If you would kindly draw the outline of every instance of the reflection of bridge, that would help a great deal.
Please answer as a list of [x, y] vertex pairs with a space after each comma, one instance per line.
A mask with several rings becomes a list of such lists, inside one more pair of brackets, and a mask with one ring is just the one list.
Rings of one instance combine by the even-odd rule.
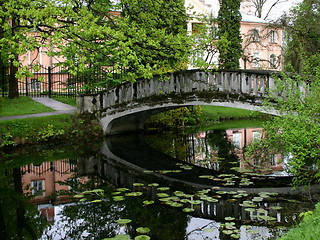
[[200, 105], [205, 105], [224, 106], [252, 110], [263, 111], [259, 106], [263, 97], [267, 94], [267, 90], [274, 88], [274, 80], [271, 74], [278, 74], [270, 71], [258, 71], [248, 70], [226, 71], [206, 72], [198, 70], [191, 70], [172, 73], [163, 82], [157, 78], [149, 79], [142, 79], [133, 83], [129, 82], [96, 94], [88, 95], [83, 95], [78, 98], [78, 109], [79, 113], [95, 113], [99, 120], [104, 130], [105, 134], [112, 134], [143, 129], [144, 123], [150, 116], [168, 110], [178, 108], [183, 106]]

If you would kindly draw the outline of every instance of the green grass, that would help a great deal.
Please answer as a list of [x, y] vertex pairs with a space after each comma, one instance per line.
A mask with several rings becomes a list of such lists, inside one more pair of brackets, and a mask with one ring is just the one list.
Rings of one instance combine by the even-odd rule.
[[49, 131], [48, 125], [54, 125], [54, 130], [69, 129], [72, 122], [72, 116], [68, 114], [58, 115], [42, 117], [19, 119], [8, 120], [0, 121], [0, 136], [10, 133], [11, 136], [23, 138], [35, 136], [41, 131], [45, 131], [45, 130]]
[[257, 118], [261, 118], [266, 115], [259, 112], [241, 109], [232, 108], [228, 107], [210, 106], [202, 106], [202, 113], [200, 117], [201, 123], [218, 121], [222, 119], [240, 119]]
[[0, 117], [9, 116], [21, 115], [38, 113], [49, 112], [55, 111], [54, 110], [39, 103], [34, 101], [29, 97], [20, 97], [12, 100], [6, 97], [2, 99], [3, 101], [2, 105], [0, 105]]
[[51, 98], [55, 100], [59, 101], [63, 103], [68, 104], [72, 106], [77, 107], [76, 100], [76, 98], [67, 97], [61, 96], [52, 96]]
[[280, 238], [280, 240], [293, 240], [291, 239], [298, 240], [313, 240], [320, 239], [320, 203], [316, 204], [316, 208], [313, 214], [306, 214], [302, 222], [298, 225], [290, 230], [290, 231]]

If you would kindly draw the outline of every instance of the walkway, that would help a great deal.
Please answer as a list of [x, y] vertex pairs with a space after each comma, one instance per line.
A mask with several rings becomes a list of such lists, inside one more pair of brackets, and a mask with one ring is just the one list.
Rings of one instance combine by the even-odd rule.
[[35, 117], [40, 117], [56, 115], [67, 114], [74, 114], [74, 113], [76, 110], [76, 108], [67, 104], [62, 103], [53, 99], [46, 97], [34, 97], [33, 100], [42, 104], [56, 111], [53, 112], [49, 112], [33, 114], [20, 115], [16, 116], [0, 117], [0, 121], [5, 120], [19, 119]]

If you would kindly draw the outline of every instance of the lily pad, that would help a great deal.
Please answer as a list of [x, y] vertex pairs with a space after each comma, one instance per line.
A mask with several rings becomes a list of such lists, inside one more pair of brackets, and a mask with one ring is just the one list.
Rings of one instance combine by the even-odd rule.
[[236, 219], [233, 217], [225, 217], [226, 222], [227, 221], [232, 221]]
[[142, 183], [133, 183], [133, 186], [139, 187], [140, 186], [144, 186], [144, 184]]
[[210, 228], [207, 228], [203, 229], [203, 231], [208, 232], [214, 232], [216, 230], [211, 228]]
[[125, 198], [122, 196], [114, 196], [113, 199], [115, 201], [123, 201]]
[[130, 236], [129, 235], [125, 235], [121, 234], [122, 235], [118, 235], [113, 238], [105, 238], [102, 240], [130, 240]]
[[150, 205], [154, 203], [154, 201], [152, 200], [150, 201], [146, 200], [142, 202], [144, 203], [142, 204], [146, 205]]
[[160, 185], [157, 183], [150, 183], [152, 184], [148, 184], [148, 186], [153, 187], [158, 187]]
[[144, 193], [140, 192], [130, 192], [132, 193], [127, 193], [124, 195], [128, 196], [137, 197], [142, 195]]
[[137, 232], [143, 234], [150, 232], [150, 229], [146, 227], [140, 227], [136, 229]]
[[120, 219], [116, 221], [118, 224], [127, 224], [133, 221], [130, 219]]
[[162, 191], [166, 191], [170, 189], [169, 187], [160, 187], [158, 188], [157, 189], [157, 190]]
[[283, 208], [279, 206], [273, 206], [271, 207], [270, 208], [270, 209], [275, 210], [281, 210]]
[[130, 190], [127, 188], [118, 188], [117, 191], [123, 192], [128, 191]]
[[157, 196], [161, 198], [165, 198], [170, 196], [169, 195], [165, 193], [157, 193]]
[[191, 208], [184, 208], [183, 211], [184, 212], [188, 213], [191, 212], [195, 211], [195, 209]]
[[150, 240], [151, 238], [149, 236], [145, 235], [140, 235], [136, 237], [135, 236], [135, 240]]

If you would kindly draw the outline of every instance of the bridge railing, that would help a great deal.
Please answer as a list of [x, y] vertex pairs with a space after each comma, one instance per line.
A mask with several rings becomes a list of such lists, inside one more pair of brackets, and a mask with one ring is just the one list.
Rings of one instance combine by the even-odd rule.
[[116, 87], [94, 94], [84, 96], [84, 95], [79, 96], [78, 101], [79, 113], [89, 112], [93, 112], [113, 107], [119, 105], [132, 103], [137, 101], [141, 101], [149, 97], [166, 95], [169, 97], [170, 94], [179, 94], [196, 92], [211, 91], [223, 92], [231, 94], [237, 94], [247, 96], [254, 96], [257, 98], [262, 98], [267, 94], [267, 90], [275, 87], [273, 74], [280, 76], [280, 73], [276, 73], [271, 71], [262, 71], [246, 70], [205, 72], [200, 70], [190, 70], [178, 72], [170, 73], [165, 80], [156, 77], [151, 79], [142, 79], [132, 83], [128, 82]]

